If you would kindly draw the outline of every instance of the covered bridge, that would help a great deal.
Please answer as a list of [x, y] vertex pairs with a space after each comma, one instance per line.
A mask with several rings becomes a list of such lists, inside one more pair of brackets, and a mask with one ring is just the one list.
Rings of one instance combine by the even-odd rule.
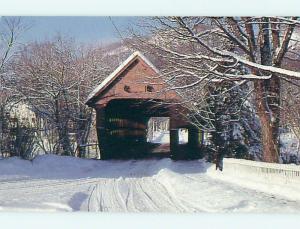
[[[88, 97], [86, 104], [96, 110], [96, 123], [101, 159], [116, 158], [141, 157], [151, 154], [153, 145], [147, 141], [147, 123], [151, 117], [169, 117], [170, 137], [169, 151], [166, 155], [178, 158], [184, 158], [188, 150], [197, 150], [202, 143], [202, 134], [184, 118], [186, 112], [185, 108], [179, 105], [180, 97], [176, 92], [169, 90], [165, 82], [160, 78], [158, 69], [143, 55], [139, 52], [134, 52], [114, 71], [98, 86], [94, 90]], [[180, 127], [188, 129], [188, 141], [183, 147], [179, 143], [179, 132]]]

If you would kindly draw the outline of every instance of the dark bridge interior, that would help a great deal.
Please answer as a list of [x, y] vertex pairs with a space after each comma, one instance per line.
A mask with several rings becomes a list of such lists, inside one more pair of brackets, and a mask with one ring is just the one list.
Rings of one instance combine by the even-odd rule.
[[[188, 124], [188, 123], [176, 120], [177, 112], [176, 107], [163, 104], [153, 100], [133, 99], [114, 99], [109, 102], [106, 107], [97, 111], [102, 113], [96, 117], [102, 117], [102, 119], [97, 119], [98, 135], [98, 139], [100, 147], [101, 159], [116, 158], [139, 158], [151, 156], [174, 156], [179, 154], [183, 155], [183, 152], [188, 152], [188, 150], [195, 150], [201, 144], [201, 137], [197, 131]], [[147, 123], [151, 117], [170, 117], [170, 139], [169, 152], [159, 152], [159, 144], [147, 142]], [[180, 145], [179, 143], [178, 128], [187, 128], [189, 131], [189, 142], [185, 145]], [[155, 150], [156, 154], [152, 154]]]
[[[105, 132], [106, 140], [105, 145], [101, 152], [109, 151], [109, 155], [105, 157], [114, 158], [122, 158], [133, 157], [137, 158], [149, 155], [156, 145], [155, 144], [147, 143], [147, 123], [151, 117], [167, 117], [170, 115], [168, 109], [164, 106], [160, 106], [157, 102], [138, 99], [118, 99], [114, 100], [111, 100], [107, 105], [105, 109]], [[105, 150], [106, 148], [110, 150]], [[100, 137], [99, 141], [101, 141]]]

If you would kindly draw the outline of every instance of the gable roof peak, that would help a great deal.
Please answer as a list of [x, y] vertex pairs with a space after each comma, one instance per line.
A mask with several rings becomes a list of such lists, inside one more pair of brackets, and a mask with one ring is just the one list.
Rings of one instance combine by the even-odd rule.
[[125, 67], [126, 67], [137, 58], [139, 57], [140, 58], [157, 73], [159, 73], [159, 70], [152, 64], [150, 60], [143, 55], [140, 51], [135, 51], [123, 62], [106, 78], [90, 93], [85, 103], [88, 104], [90, 100], [94, 98], [96, 96], [110, 84], [119, 74], [119, 73], [123, 71]]

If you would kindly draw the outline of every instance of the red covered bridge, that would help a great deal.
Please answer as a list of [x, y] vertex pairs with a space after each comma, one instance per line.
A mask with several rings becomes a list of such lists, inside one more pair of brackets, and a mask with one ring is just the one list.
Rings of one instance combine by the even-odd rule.
[[[159, 76], [159, 72], [153, 64], [144, 56], [139, 52], [134, 52], [92, 92], [87, 100], [86, 104], [96, 110], [96, 123], [101, 159], [116, 158], [143, 157], [150, 154], [155, 146], [147, 141], [147, 123], [151, 117], [169, 117], [170, 135], [170, 149], [167, 155], [177, 158], [184, 158], [189, 150], [197, 150], [202, 143], [202, 134], [184, 118], [185, 110], [182, 106], [178, 105], [180, 101], [180, 97], [176, 92], [169, 90], [165, 82]], [[179, 145], [179, 136], [178, 131], [181, 127], [188, 129], [188, 143], [183, 146]]]

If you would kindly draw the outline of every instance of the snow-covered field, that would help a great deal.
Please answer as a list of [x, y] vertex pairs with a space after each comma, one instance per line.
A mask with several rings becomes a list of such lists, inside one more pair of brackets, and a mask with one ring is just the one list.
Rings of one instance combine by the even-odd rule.
[[93, 211], [116, 212], [238, 212], [263, 212], [280, 213], [300, 212], [300, 201], [293, 200], [265, 192], [260, 192], [250, 188], [246, 188], [234, 183], [214, 178], [208, 173], [212, 165], [199, 160], [195, 161], [173, 161], [169, 159], [132, 160], [122, 161], [100, 161], [50, 155], [39, 156], [32, 162], [14, 158], [0, 160], [0, 210], [5, 211]]

